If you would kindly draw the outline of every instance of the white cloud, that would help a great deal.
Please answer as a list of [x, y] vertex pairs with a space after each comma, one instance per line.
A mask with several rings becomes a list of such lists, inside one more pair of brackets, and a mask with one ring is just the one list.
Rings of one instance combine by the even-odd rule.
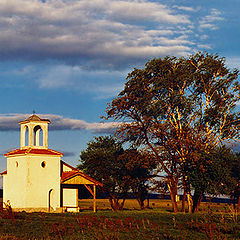
[[[114, 122], [100, 123], [102, 122], [89, 123], [83, 120], [79, 119], [64, 118], [64, 117], [60, 115], [48, 114], [38, 114], [39, 118], [49, 119], [51, 122], [50, 126], [51, 130], [88, 130], [95, 133], [112, 133], [113, 131], [120, 123]], [[14, 131], [19, 130], [19, 126], [18, 122], [24, 120], [30, 116], [29, 114], [0, 114], [0, 131]]]
[[41, 72], [40, 78], [36, 79], [36, 84], [41, 88], [49, 89], [56, 88], [60, 88], [71, 89], [77, 91], [81, 94], [92, 93], [94, 98], [107, 98], [115, 96], [123, 89], [123, 82], [127, 75], [127, 72], [100, 70], [94, 70], [84, 69], [78, 66], [58, 65], [54, 65]]
[[[1, 0], [0, 5], [0, 60], [31, 61], [28, 66], [22, 69], [17, 68], [10, 74], [14, 75], [5, 85], [10, 86], [14, 84], [19, 86], [22, 81], [34, 84], [43, 89], [63, 88], [74, 89], [80, 93], [91, 93], [94, 98], [106, 98], [116, 96], [123, 87], [123, 80], [134, 67], [142, 67], [145, 62], [155, 57], [160, 57], [168, 55], [185, 56], [200, 49], [210, 49], [210, 44], [205, 40], [209, 37], [204, 33], [204, 29], [217, 29], [216, 22], [222, 20], [221, 13], [213, 8], [210, 13], [200, 20], [199, 28], [197, 27], [198, 21], [194, 15], [199, 14], [202, 9], [189, 6], [173, 5], [165, 1], [131, 0], [48, 0]], [[42, 70], [38, 60], [43, 60], [51, 64], [45, 64]], [[6, 74], [4, 68], [0, 75]], [[17, 82], [17, 78], [22, 80]]]
[[209, 37], [205, 34], [204, 34], [200, 36], [200, 39], [203, 40], [207, 39]]
[[149, 21], [166, 22], [175, 24], [182, 23], [190, 23], [190, 21], [187, 16], [179, 14], [174, 14], [174, 13], [170, 8], [165, 5], [158, 3], [143, 1], [111, 1], [110, 6], [108, 11], [113, 18], [115, 19], [127, 21]]
[[240, 56], [228, 56], [230, 57], [226, 57], [226, 64], [231, 68], [236, 68], [240, 70]]
[[179, 9], [180, 10], [192, 12], [195, 12], [200, 10], [200, 7], [195, 8], [187, 6], [179, 6], [175, 5], [172, 7]]
[[[89, 66], [100, 69], [121, 68], [141, 62], [142, 63], [151, 58], [166, 55], [185, 55], [191, 52], [191, 41], [187, 39], [191, 33], [188, 31], [192, 24], [189, 16], [178, 12], [181, 7], [175, 8], [169, 6], [158, 2], [131, 0], [67, 0], [47, 0], [43, 2], [39, 0], [2, 0], [0, 3], [0, 55], [2, 59], [23, 59], [27, 60], [31, 59], [55, 59], [72, 64]], [[177, 41], [173, 43], [173, 40], [178, 39], [187, 32], [185, 41]], [[179, 31], [179, 26], [184, 26], [185, 30]], [[161, 42], [162, 37], [166, 37], [166, 41]], [[170, 40], [172, 42], [169, 47]]]
[[218, 25], [217, 27], [216, 22], [221, 21], [222, 21], [225, 19], [222, 17], [222, 13], [216, 9], [211, 9], [211, 10], [210, 14], [205, 16], [200, 19], [199, 24], [199, 29], [205, 29], [214, 30], [218, 29]]
[[213, 48], [208, 44], [199, 44], [196, 46], [200, 49], [204, 49], [204, 50]]

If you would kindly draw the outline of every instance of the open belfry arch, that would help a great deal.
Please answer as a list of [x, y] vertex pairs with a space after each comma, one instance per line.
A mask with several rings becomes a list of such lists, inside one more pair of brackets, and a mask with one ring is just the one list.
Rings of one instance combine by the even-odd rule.
[[[35, 114], [23, 121], [19, 122], [21, 126], [21, 138], [20, 140], [21, 144], [21, 148], [35, 147], [42, 148], [47, 148], [48, 146], [48, 124], [51, 122], [47, 119], [41, 119], [36, 115]], [[42, 130], [42, 137], [43, 137], [42, 141], [42, 145], [40, 145], [40, 133]], [[27, 143], [26, 138], [27, 136], [28, 141]], [[25, 135], [28, 134], [28, 136]]]
[[102, 186], [102, 184], [75, 168], [61, 160], [62, 153], [48, 148], [48, 124], [51, 122], [47, 119], [42, 119], [34, 113], [33, 115], [23, 121], [19, 122], [21, 130], [20, 135], [20, 148], [9, 152], [4, 155], [7, 157], [7, 171], [2, 172], [3, 180], [3, 201], [10, 204], [12, 208], [16, 210], [35, 211], [78, 211], [78, 190], [80, 185], [84, 185], [93, 196], [93, 210], [96, 211], [96, 186]]

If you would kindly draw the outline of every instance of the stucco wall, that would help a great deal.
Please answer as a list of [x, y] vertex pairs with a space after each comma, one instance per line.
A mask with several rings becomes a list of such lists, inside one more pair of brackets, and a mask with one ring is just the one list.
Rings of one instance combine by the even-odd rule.
[[[7, 162], [7, 174], [4, 178], [4, 201], [10, 200], [10, 203], [13, 208], [48, 208], [49, 204], [49, 191], [52, 189], [50, 196], [51, 207], [55, 209], [60, 207], [60, 156], [38, 155], [32, 155], [28, 155], [11, 157], [8, 157]], [[42, 162], [45, 162], [45, 167], [41, 166]]]
[[77, 189], [63, 188], [63, 207], [76, 207], [78, 206], [77, 197]]
[[63, 164], [62, 168], [63, 172], [70, 171], [72, 171], [72, 168], [69, 167], [63, 163]]
[[19, 156], [17, 157], [12, 157], [7, 159], [7, 175], [4, 175], [3, 180], [3, 202], [6, 202], [5, 203], [9, 201], [11, 206], [14, 208], [23, 207], [23, 209], [26, 205], [26, 174], [27, 166], [26, 157], [24, 156]]

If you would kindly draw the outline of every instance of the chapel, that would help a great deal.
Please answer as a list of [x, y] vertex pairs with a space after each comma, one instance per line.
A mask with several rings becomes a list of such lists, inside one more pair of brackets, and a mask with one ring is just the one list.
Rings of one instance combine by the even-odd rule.
[[75, 168], [71, 166], [62, 160], [63, 153], [53, 150], [48, 148], [48, 124], [51, 122], [47, 119], [42, 119], [35, 114], [34, 114], [25, 120], [20, 122], [20, 148], [9, 152], [4, 155], [7, 159], [7, 170], [1, 173], [3, 177], [3, 202], [9, 204], [15, 211], [44, 211], [54, 212], [72, 211], [74, 212], [79, 211], [78, 201], [79, 189], [79, 185], [84, 185], [93, 197], [93, 210], [96, 211], [96, 186], [102, 186], [101, 183], [92, 178]]

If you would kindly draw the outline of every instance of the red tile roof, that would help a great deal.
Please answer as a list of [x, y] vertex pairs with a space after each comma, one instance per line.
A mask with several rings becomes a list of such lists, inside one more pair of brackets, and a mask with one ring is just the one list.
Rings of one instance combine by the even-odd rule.
[[62, 163], [63, 164], [67, 166], [73, 170], [71, 171], [66, 171], [62, 172], [61, 178], [61, 182], [64, 183], [64, 181], [65, 181], [72, 178], [76, 176], [80, 176], [90, 181], [91, 182], [95, 183], [94, 184], [102, 186], [103, 184], [96, 180], [92, 178], [86, 174], [75, 168], [68, 164], [63, 161], [61, 161]]
[[67, 172], [62, 172], [61, 179], [61, 181], [66, 181], [66, 180], [71, 178], [76, 175], [77, 175], [77, 171], [65, 171]]
[[0, 173], [0, 175], [2, 175], [7, 174], [7, 170], [3, 171], [5, 172]]
[[45, 155], [56, 155], [63, 156], [63, 153], [58, 152], [50, 149], [41, 149], [31, 148], [27, 148], [25, 149], [17, 149], [9, 152], [4, 155], [4, 156], [9, 157], [7, 156], [20, 155], [34, 154]]
[[25, 120], [19, 122], [19, 124], [25, 123], [33, 121], [41, 122], [42, 121], [50, 123], [50, 120], [46, 119], [42, 119], [38, 116], [35, 114], [32, 115], [28, 118]]
[[78, 170], [79, 171], [70, 171], [62, 172], [61, 179], [61, 183], [65, 184], [64, 183], [65, 181], [70, 179], [76, 176], [80, 176], [88, 180], [94, 184], [102, 186], [103, 184], [94, 179], [89, 176]]

